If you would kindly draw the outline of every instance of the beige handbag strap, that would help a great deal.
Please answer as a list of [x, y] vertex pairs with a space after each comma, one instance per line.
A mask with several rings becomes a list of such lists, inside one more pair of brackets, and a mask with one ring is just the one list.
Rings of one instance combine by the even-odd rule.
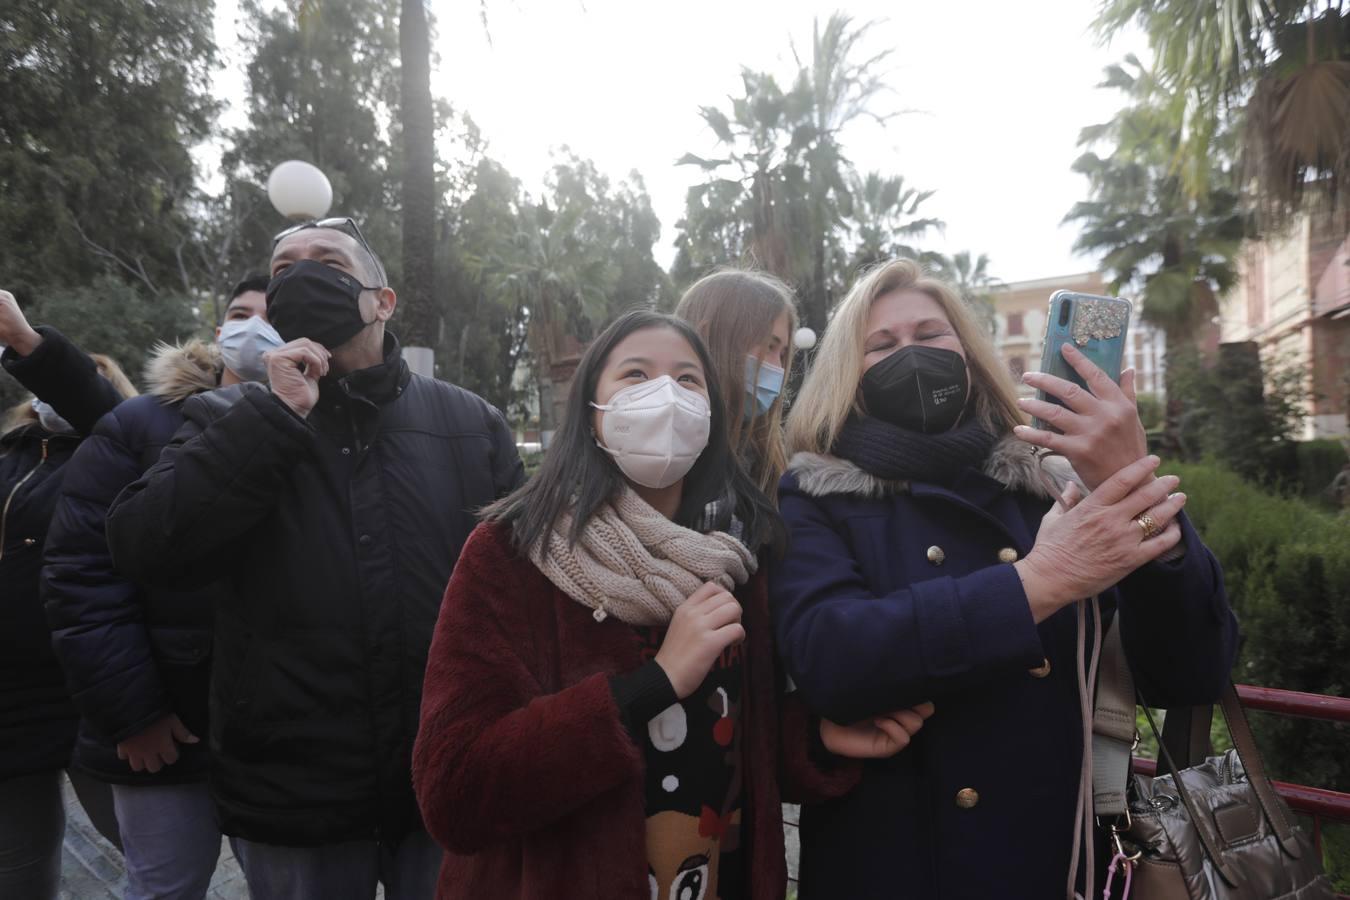
[[1119, 616], [1115, 615], [1103, 639], [1094, 706], [1092, 752], [1093, 804], [1098, 818], [1125, 816], [1128, 810], [1126, 792], [1132, 753], [1136, 739], [1134, 683], [1122, 646], [1118, 624]]

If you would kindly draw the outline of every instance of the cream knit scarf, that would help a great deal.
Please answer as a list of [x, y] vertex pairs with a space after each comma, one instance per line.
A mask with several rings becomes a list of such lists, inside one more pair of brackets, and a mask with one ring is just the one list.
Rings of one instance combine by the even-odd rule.
[[601, 622], [611, 615], [630, 625], [668, 625], [677, 607], [706, 582], [715, 582], [730, 590], [747, 581], [758, 565], [754, 556], [740, 541], [723, 532], [702, 533], [677, 525], [638, 497], [631, 489], [627, 489], [600, 507], [587, 524], [575, 546], [569, 546], [567, 535], [573, 519], [566, 513], [556, 522], [553, 529], [531, 550], [530, 557], [548, 579], [571, 598], [594, 610], [594, 618]]

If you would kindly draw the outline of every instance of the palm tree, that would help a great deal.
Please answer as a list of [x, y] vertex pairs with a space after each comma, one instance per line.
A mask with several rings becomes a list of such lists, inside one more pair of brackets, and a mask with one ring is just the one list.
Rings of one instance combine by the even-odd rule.
[[793, 50], [798, 72], [786, 92], [771, 74], [743, 71], [743, 96], [731, 98], [730, 113], [712, 106], [700, 110], [723, 155], [712, 159], [687, 153], [678, 164], [699, 166], [705, 173], [705, 182], [690, 189], [679, 238], [676, 277], [690, 278], [712, 265], [750, 260], [799, 287], [805, 322], [817, 330], [824, 327], [833, 288], [843, 281], [843, 242], [849, 231], [844, 217], [854, 207], [849, 187], [854, 170], [843, 149], [842, 132], [861, 117], [886, 122], [896, 113], [875, 111], [875, 100], [886, 90], [880, 69], [891, 53], [887, 50], [861, 60], [858, 52], [869, 23], [855, 26], [849, 16], [835, 12], [823, 26], [815, 22], [809, 58]]
[[1341, 2], [1290, 2], [1286, 0], [1105, 0], [1096, 23], [1104, 39], [1133, 23], [1149, 36], [1159, 80], [1171, 93], [1169, 111], [1185, 137], [1174, 145], [1174, 161], [1186, 190], [1201, 197], [1209, 188], [1207, 156], [1230, 129], [1240, 133], [1244, 175], [1252, 180], [1258, 209], [1265, 224], [1277, 225], [1300, 208], [1307, 193], [1344, 210], [1350, 197], [1350, 158], [1345, 139], [1350, 130], [1350, 63], [1347, 59], [1347, 15]]
[[847, 264], [847, 272], [851, 275], [867, 267], [892, 258], [904, 257], [923, 262], [931, 268], [940, 269], [944, 259], [938, 254], [920, 250], [912, 242], [924, 237], [930, 230], [944, 228], [944, 222], [939, 218], [919, 216], [918, 210], [935, 192], [923, 191], [907, 186], [902, 175], [888, 177], [876, 172], [870, 172], [863, 176], [850, 172], [848, 202], [844, 217], [853, 249]]
[[1107, 124], [1083, 129], [1079, 144], [1090, 148], [1104, 141], [1115, 143], [1111, 153], [1102, 157], [1089, 148], [1072, 167], [1088, 178], [1091, 198], [1074, 205], [1064, 221], [1078, 221], [1083, 228], [1074, 249], [1101, 254], [1114, 290], [1134, 289], [1142, 300], [1142, 315], [1164, 329], [1170, 346], [1178, 346], [1191, 338], [1197, 326], [1215, 313], [1214, 298], [1236, 283], [1236, 258], [1246, 229], [1234, 183], [1233, 167], [1216, 154], [1205, 177], [1210, 188], [1200, 198], [1181, 190], [1182, 175], [1174, 163], [1181, 138], [1170, 115], [1172, 99], [1133, 56], [1126, 64], [1108, 67], [1105, 85], [1123, 90], [1134, 101]]
[[929, 253], [934, 260], [928, 263], [936, 273], [954, 286], [962, 298], [992, 335], [995, 330], [995, 319], [992, 292], [1003, 283], [989, 273], [989, 257], [982, 253], [974, 257], [970, 251], [960, 251], [949, 257]]

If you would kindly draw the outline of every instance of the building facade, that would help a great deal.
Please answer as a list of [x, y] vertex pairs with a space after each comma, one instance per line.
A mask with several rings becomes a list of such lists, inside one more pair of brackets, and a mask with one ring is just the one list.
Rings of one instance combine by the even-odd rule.
[[1221, 340], [1257, 342], [1267, 369], [1300, 366], [1306, 373], [1307, 412], [1301, 438], [1350, 437], [1347, 425], [1347, 395], [1350, 391], [1350, 281], [1350, 237], [1327, 219], [1305, 215], [1296, 220], [1285, 233], [1245, 245], [1240, 258], [1240, 282], [1221, 302]]

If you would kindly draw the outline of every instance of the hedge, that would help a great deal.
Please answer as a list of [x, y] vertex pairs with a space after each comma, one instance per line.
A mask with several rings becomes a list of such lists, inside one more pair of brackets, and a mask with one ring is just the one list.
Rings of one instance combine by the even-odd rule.
[[[1188, 499], [1186, 511], [1223, 568], [1227, 593], [1239, 620], [1243, 642], [1233, 679], [1240, 682], [1344, 697], [1350, 695], [1350, 513], [1335, 515], [1298, 498], [1272, 495], [1216, 464], [1166, 464], [1163, 470], [1178, 475]], [[1350, 726], [1256, 713], [1251, 719], [1273, 778], [1350, 793]], [[1350, 885], [1350, 827], [1327, 831], [1328, 861], [1342, 889]]]

